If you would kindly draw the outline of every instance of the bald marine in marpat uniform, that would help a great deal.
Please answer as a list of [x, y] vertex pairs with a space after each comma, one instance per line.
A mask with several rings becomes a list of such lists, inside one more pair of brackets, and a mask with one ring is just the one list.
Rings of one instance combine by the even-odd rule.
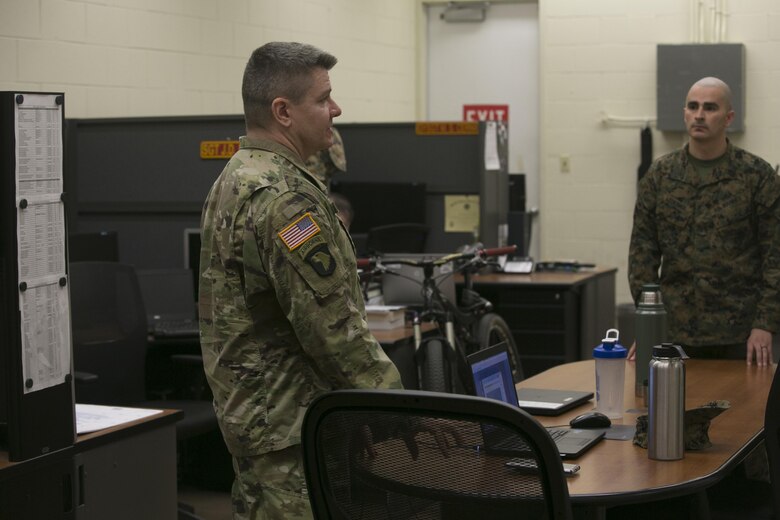
[[659, 283], [668, 317], [668, 339], [681, 345], [691, 357], [731, 358], [746, 359], [748, 364], [771, 365], [773, 336], [780, 325], [780, 180], [775, 169], [763, 159], [736, 146], [725, 135], [734, 117], [730, 87], [720, 79], [709, 77], [698, 81], [689, 90], [682, 112], [690, 140], [683, 148], [656, 159], [639, 184], [629, 255], [629, 283], [636, 301], [644, 283]]

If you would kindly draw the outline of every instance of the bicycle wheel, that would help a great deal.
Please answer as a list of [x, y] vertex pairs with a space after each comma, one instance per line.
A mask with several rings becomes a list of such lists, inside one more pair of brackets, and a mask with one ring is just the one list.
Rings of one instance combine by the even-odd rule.
[[420, 348], [422, 355], [418, 360], [418, 367], [420, 378], [420, 388], [427, 391], [446, 392], [450, 392], [448, 381], [447, 373], [449, 369], [448, 366], [445, 349], [449, 348], [444, 339], [440, 338], [430, 338], [422, 343]]
[[501, 342], [506, 342], [507, 348], [512, 366], [513, 376], [515, 382], [523, 381], [524, 376], [518, 350], [511, 331], [508, 325], [503, 318], [494, 313], [488, 313], [481, 317], [477, 325], [477, 339], [479, 342], [479, 349], [481, 350]]

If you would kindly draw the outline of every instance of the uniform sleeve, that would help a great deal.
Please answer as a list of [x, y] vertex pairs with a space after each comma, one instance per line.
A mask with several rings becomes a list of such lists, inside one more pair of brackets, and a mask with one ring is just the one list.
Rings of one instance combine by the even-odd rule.
[[661, 264], [661, 252], [657, 229], [656, 214], [657, 188], [657, 175], [654, 164], [640, 182], [635, 206], [632, 232], [629, 249], [628, 264], [628, 274], [630, 289], [635, 302], [637, 301], [641, 292], [642, 285], [649, 283], [659, 283], [658, 271]]
[[334, 388], [401, 388], [400, 374], [370, 332], [364, 316], [364, 305], [357, 277], [355, 257], [349, 242], [330, 207], [321, 206], [299, 194], [282, 195], [269, 209], [263, 231], [266, 236], [265, 262], [281, 308], [290, 322], [305, 353], [313, 359], [315, 365]]
[[780, 328], [780, 179], [768, 164], [768, 170], [765, 182], [760, 185], [757, 191], [756, 204], [758, 231], [759, 248], [762, 259], [762, 279], [756, 315], [753, 322], [753, 327], [771, 331], [777, 333]]

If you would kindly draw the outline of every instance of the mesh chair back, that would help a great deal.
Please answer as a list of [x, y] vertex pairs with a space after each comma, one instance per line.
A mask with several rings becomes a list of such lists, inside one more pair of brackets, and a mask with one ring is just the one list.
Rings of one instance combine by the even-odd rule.
[[771, 485], [774, 505], [775, 515], [780, 517], [780, 370], [776, 370], [774, 376], [768, 397], [765, 412], [765, 423], [764, 427], [765, 441], [769, 463]]
[[[310, 406], [303, 425], [304, 459], [309, 495], [316, 518], [379, 520], [419, 518], [424, 519], [524, 518], [543, 519], [571, 518], [571, 510], [560, 458], [551, 438], [537, 421], [521, 410], [497, 401], [475, 397], [431, 392], [350, 390], [327, 393]], [[485, 445], [485, 434], [489, 432], [491, 438], [502, 438], [501, 445]]]
[[135, 271], [132, 266], [114, 262], [74, 262], [69, 265], [74, 366], [76, 371], [87, 372], [98, 376], [96, 381], [76, 386], [76, 401], [80, 403], [127, 405], [145, 400], [145, 366], [147, 343], [147, 328], [145, 312]]

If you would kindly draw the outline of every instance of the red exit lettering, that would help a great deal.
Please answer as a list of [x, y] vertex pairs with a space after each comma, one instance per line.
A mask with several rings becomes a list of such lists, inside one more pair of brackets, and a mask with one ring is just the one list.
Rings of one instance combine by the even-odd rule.
[[508, 105], [463, 105], [463, 121], [508, 121]]

